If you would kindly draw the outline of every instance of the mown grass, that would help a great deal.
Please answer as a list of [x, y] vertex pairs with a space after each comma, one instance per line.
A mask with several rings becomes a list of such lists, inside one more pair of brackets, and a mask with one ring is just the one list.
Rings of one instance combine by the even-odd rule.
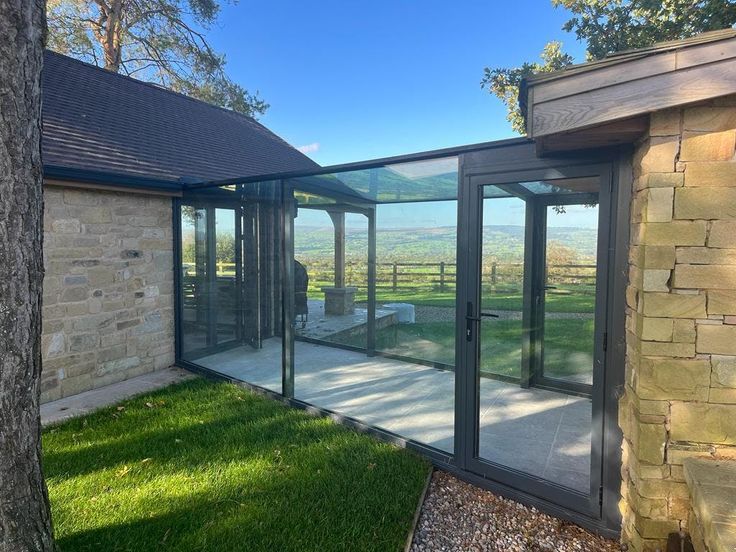
[[62, 552], [83, 551], [323, 551], [354, 550], [358, 551], [399, 550], [405, 541], [429, 465], [413, 453], [377, 441], [322, 418], [314, 417], [230, 384], [196, 380], [141, 397], [44, 431], [44, 467], [47, 478], [57, 539]]

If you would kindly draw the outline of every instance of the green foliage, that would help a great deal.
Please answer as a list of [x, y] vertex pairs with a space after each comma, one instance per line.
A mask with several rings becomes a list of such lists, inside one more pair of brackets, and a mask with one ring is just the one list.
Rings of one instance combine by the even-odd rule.
[[554, 7], [563, 7], [575, 15], [563, 25], [563, 30], [575, 32], [578, 39], [587, 43], [587, 52], [589, 59], [600, 59], [608, 54], [625, 50], [646, 47], [658, 42], [686, 38], [703, 32], [731, 27], [736, 21], [736, 4], [731, 0], [607, 0], [552, 0]]
[[65, 551], [251, 551], [362, 551], [397, 550], [403, 546], [430, 466], [415, 454], [342, 427], [325, 418], [314, 417], [230, 384], [197, 380], [134, 399], [43, 432], [44, 463], [58, 544]]
[[519, 88], [523, 79], [533, 74], [559, 70], [573, 63], [573, 58], [562, 51], [562, 43], [553, 41], [546, 44], [541, 54], [541, 62], [526, 62], [521, 67], [513, 68], [484, 68], [484, 75], [481, 81], [481, 86], [500, 99], [508, 106], [507, 120], [511, 123], [513, 129], [521, 134], [525, 133], [524, 120], [520, 110], [518, 101], [519, 93]]
[[[731, 27], [736, 23], [736, 2], [728, 0], [551, 0], [554, 7], [561, 7], [574, 14], [563, 26], [563, 30], [574, 33], [578, 39], [586, 44], [588, 60], [600, 59], [611, 53], [649, 46], [657, 42], [686, 38], [703, 32]], [[572, 64], [572, 57], [563, 53], [560, 42], [548, 42], [542, 53], [542, 62], [525, 63], [518, 68], [485, 68], [481, 85], [507, 105], [508, 119], [517, 132], [525, 134], [523, 119], [519, 109], [518, 98], [519, 86], [523, 78], [535, 73], [551, 72]]]
[[220, 0], [48, 0], [47, 11], [49, 33], [48, 44], [51, 49], [108, 69], [160, 84], [169, 89], [251, 116], [263, 114], [269, 106], [256, 94], [252, 94], [229, 78], [225, 71], [226, 57], [213, 50], [204, 33], [217, 22], [220, 9]]

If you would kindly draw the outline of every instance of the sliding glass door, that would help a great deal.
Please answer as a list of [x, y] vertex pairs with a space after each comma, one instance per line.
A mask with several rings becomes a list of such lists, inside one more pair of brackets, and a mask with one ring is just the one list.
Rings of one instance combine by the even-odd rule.
[[607, 250], [606, 213], [610, 176], [607, 166], [561, 168], [465, 178], [464, 187], [470, 249], [462, 276], [465, 280], [464, 368], [471, 394], [464, 413], [468, 470], [588, 515], [600, 515], [603, 358], [605, 319], [605, 271], [600, 260]]

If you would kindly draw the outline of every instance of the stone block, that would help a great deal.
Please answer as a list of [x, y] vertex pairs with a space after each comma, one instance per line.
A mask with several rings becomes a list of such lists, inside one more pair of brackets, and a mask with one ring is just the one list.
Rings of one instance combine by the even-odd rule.
[[727, 187], [736, 186], [736, 162], [732, 161], [717, 161], [713, 162], [688, 162], [684, 174], [684, 184], [688, 187]]
[[638, 247], [636, 262], [642, 269], [663, 269], [670, 270], [674, 267], [676, 256], [675, 247], [670, 245], [665, 246], [647, 245], [643, 245]]
[[706, 294], [696, 294], [690, 295], [684, 294], [662, 293], [654, 293], [646, 292], [641, 294], [641, 313], [645, 316], [652, 317], [675, 318], [704, 318], [707, 316], [706, 311]]
[[642, 340], [649, 341], [658, 341], [667, 342], [672, 341], [674, 324], [673, 319], [667, 318], [658, 318], [640, 317], [640, 335]]
[[697, 328], [696, 351], [699, 353], [727, 355], [736, 355], [736, 326], [726, 325], [704, 325], [698, 324]]
[[736, 248], [736, 221], [713, 221], [708, 238], [708, 246], [715, 248]]
[[81, 222], [77, 219], [56, 219], [51, 224], [51, 228], [52, 232], [60, 234], [78, 234], [81, 229]]
[[634, 157], [635, 177], [641, 174], [656, 173], [667, 173], [675, 172], [675, 163], [677, 155], [679, 151], [679, 136], [667, 136], [665, 137], [652, 137], [637, 149]]
[[69, 287], [62, 290], [60, 298], [60, 301], [66, 303], [77, 302], [86, 300], [88, 296], [88, 289], [85, 287]]
[[100, 194], [93, 191], [77, 189], [67, 188], [63, 190], [63, 202], [67, 205], [73, 205], [92, 206], [100, 204]]
[[671, 272], [670, 270], [654, 269], [645, 269], [642, 273], [642, 287], [644, 291], [659, 292], [667, 292], [670, 290], [669, 283]]
[[689, 221], [691, 220], [672, 220], [674, 221], [663, 223], [645, 223], [638, 225], [638, 243], [645, 245], [674, 246], [701, 246], [705, 245], [707, 225], [705, 220]]
[[688, 343], [670, 343], [643, 341], [640, 348], [642, 356], [656, 356], [678, 358], [687, 358], [695, 356], [695, 345]]
[[636, 180], [635, 189], [640, 190], [654, 188], [672, 188], [684, 186], [684, 173], [676, 172], [665, 172], [663, 173], [651, 173], [643, 175]]
[[676, 255], [677, 262], [683, 264], [722, 265], [736, 265], [736, 248], [732, 249], [723, 249], [708, 247], [678, 247]]
[[736, 291], [732, 290], [716, 290], [712, 291], [708, 291], [708, 315], [714, 315], [718, 314], [727, 315], [731, 315], [736, 314]]
[[703, 220], [732, 219], [736, 218], [736, 187], [730, 188], [685, 188], [676, 189], [674, 203], [674, 218], [679, 219], [699, 219]]
[[711, 355], [712, 373], [713, 383], [719, 386], [728, 387], [736, 389], [736, 357], [731, 356]]
[[674, 288], [709, 289], [736, 289], [736, 269], [730, 265], [701, 265], [677, 264], [674, 271], [673, 284]]
[[680, 135], [681, 127], [682, 114], [680, 110], [675, 108], [655, 112], [650, 115], [650, 121], [649, 136], [667, 136]]
[[711, 369], [710, 362], [706, 360], [642, 358], [639, 371], [637, 391], [641, 398], [653, 400], [707, 400], [711, 376]]
[[675, 319], [673, 322], [673, 336], [672, 340], [675, 342], [684, 343], [695, 343], [696, 336], [695, 321], [690, 319]]
[[730, 107], [698, 106], [700, 107], [691, 107], [684, 110], [683, 130], [691, 131], [716, 132], [725, 131], [736, 128], [736, 110]]
[[90, 351], [96, 349], [99, 343], [99, 336], [95, 333], [74, 335], [70, 337], [70, 346], [69, 348], [71, 352]]
[[716, 404], [736, 404], [736, 389], [728, 388], [711, 388], [709, 396], [709, 402]]
[[670, 439], [677, 441], [688, 441], [697, 443], [736, 445], [736, 405], [728, 405], [697, 402], [673, 402], [671, 406], [670, 429]]
[[729, 160], [733, 158], [736, 147], [736, 130], [731, 129], [723, 131], [715, 132], [684, 131], [682, 135], [682, 142], [679, 159], [681, 161], [710, 161]]
[[668, 222], [672, 220], [673, 214], [673, 208], [674, 188], [652, 188], [647, 191], [646, 207], [643, 219], [644, 222]]

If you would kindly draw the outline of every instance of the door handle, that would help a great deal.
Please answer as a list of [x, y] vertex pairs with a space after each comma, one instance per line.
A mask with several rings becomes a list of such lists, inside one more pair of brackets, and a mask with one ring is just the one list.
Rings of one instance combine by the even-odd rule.
[[473, 306], [471, 302], [467, 302], [466, 329], [466, 339], [468, 342], [472, 341], [473, 335], [473, 322], [480, 322], [484, 318], [499, 318], [500, 315], [481, 311], [478, 316], [473, 316]]
[[501, 315], [491, 313], [483, 312], [481, 312], [479, 317], [471, 316], [470, 315], [466, 316], [466, 319], [470, 321], [475, 321], [479, 322], [483, 318], [499, 318], [500, 316]]

